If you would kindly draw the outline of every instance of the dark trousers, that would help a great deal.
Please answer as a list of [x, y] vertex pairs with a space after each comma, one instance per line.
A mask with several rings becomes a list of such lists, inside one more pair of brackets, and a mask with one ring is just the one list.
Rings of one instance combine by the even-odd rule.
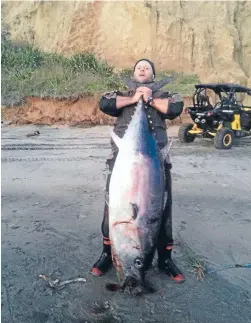
[[[172, 249], [173, 244], [172, 223], [172, 197], [171, 168], [172, 166], [170, 162], [166, 160], [164, 164], [165, 178], [165, 189], [167, 193], [167, 199], [163, 210], [162, 221], [160, 230], [157, 244], [157, 248], [159, 253], [165, 252], [166, 249]], [[108, 167], [108, 176], [107, 176], [105, 193], [106, 199], [104, 209], [103, 219], [102, 223], [101, 228], [102, 233], [105, 240], [109, 239], [109, 209], [108, 205], [109, 195], [109, 188], [111, 175], [117, 156], [118, 152], [114, 152], [112, 157], [107, 159], [106, 164]]]

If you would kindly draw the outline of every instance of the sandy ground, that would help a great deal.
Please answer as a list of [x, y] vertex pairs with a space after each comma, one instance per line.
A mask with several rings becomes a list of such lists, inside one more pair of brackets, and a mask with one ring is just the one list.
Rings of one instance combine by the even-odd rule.
[[[110, 152], [108, 130], [106, 126], [85, 129], [71, 128], [39, 127], [41, 136], [28, 138], [25, 135], [39, 128], [34, 126], [2, 127], [2, 323], [63, 323], [108, 322], [223, 323], [243, 323], [251, 322], [251, 269], [230, 269], [212, 274], [206, 274], [204, 282], [197, 281], [187, 258], [195, 253], [205, 262], [208, 270], [216, 269], [229, 264], [251, 262], [251, 174], [250, 170], [251, 150], [251, 139], [245, 139], [238, 143], [229, 151], [217, 151], [209, 140], [198, 140], [188, 145], [181, 145], [175, 138], [171, 151], [173, 165], [174, 225], [175, 243], [174, 258], [184, 272], [187, 278], [184, 284], [178, 285], [172, 282], [154, 267], [149, 273], [148, 277], [158, 290], [155, 294], [137, 298], [121, 293], [111, 293], [104, 288], [106, 283], [116, 280], [114, 269], [104, 277], [96, 278], [89, 274], [90, 267], [101, 253], [101, 237], [100, 228], [104, 201], [105, 161]], [[63, 280], [76, 277], [84, 277], [87, 281], [68, 285], [62, 290], [52, 290], [46, 282], [39, 279], [39, 273]], [[168, 133], [175, 133], [177, 129], [171, 128]]]

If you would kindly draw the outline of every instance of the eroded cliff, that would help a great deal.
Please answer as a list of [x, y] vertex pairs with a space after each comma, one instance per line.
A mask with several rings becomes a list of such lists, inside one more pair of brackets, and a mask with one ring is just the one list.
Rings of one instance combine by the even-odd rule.
[[251, 85], [251, 2], [245, 1], [210, 1], [206, 2], [202, 1], [122, 1], [118, 2], [110, 1], [37, 1], [15, 2], [11, 1], [2, 3], [3, 21], [8, 27], [13, 41], [25, 41], [46, 52], [56, 52], [68, 55], [79, 52], [86, 51], [94, 52], [99, 58], [104, 59], [118, 68], [130, 67], [138, 58], [147, 57], [155, 61], [158, 70], [172, 70], [197, 73], [202, 81], [221, 81], [238, 82]]
[[[131, 68], [136, 60], [143, 57], [151, 58], [155, 63], [157, 71], [174, 70], [178, 72], [196, 73], [202, 82], [234, 82], [251, 87], [251, 2], [245, 1], [210, 1], [206, 2], [201, 1], [104, 1], [2, 1], [2, 23], [7, 26], [12, 42], [27, 43], [45, 52], [58, 53], [68, 56], [85, 51], [95, 53], [98, 58], [105, 60], [116, 68]], [[63, 103], [55, 100], [33, 98], [17, 110], [5, 110], [4, 115], [16, 123], [65, 123], [69, 124], [80, 122], [95, 124], [108, 123], [112, 121], [97, 110], [95, 98], [84, 98], [73, 104], [71, 99]]]

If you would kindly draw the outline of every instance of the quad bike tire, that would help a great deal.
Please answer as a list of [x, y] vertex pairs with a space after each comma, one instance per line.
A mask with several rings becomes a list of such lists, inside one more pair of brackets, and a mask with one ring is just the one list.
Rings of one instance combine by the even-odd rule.
[[245, 130], [250, 131], [251, 127], [251, 108], [250, 111], [245, 112], [241, 113], [240, 118], [241, 127]]
[[192, 129], [193, 128], [193, 124], [189, 123], [187, 124], [181, 125], [178, 132], [178, 135], [180, 142], [185, 143], [190, 143], [194, 141], [195, 137], [195, 136], [188, 133], [188, 131]]
[[222, 128], [218, 130], [214, 138], [214, 144], [217, 149], [229, 149], [232, 147], [234, 136], [233, 131], [227, 128]]

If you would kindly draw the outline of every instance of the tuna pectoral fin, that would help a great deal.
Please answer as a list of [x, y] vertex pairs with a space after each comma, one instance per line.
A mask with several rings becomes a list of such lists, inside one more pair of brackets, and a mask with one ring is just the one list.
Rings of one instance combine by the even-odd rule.
[[115, 134], [111, 127], [109, 127], [109, 131], [112, 138], [118, 148], [119, 148], [121, 147], [122, 139]]
[[168, 146], [168, 143], [161, 151], [162, 156], [163, 160], [164, 161], [165, 161], [168, 155], [170, 150], [173, 143], [174, 138], [173, 136], [171, 142]]
[[130, 203], [132, 207], [133, 213], [132, 218], [135, 220], [137, 217], [139, 208], [137, 204], [131, 203]]
[[107, 283], [105, 287], [110, 291], [114, 292], [121, 291], [122, 289], [121, 285], [120, 284], [112, 283]]

